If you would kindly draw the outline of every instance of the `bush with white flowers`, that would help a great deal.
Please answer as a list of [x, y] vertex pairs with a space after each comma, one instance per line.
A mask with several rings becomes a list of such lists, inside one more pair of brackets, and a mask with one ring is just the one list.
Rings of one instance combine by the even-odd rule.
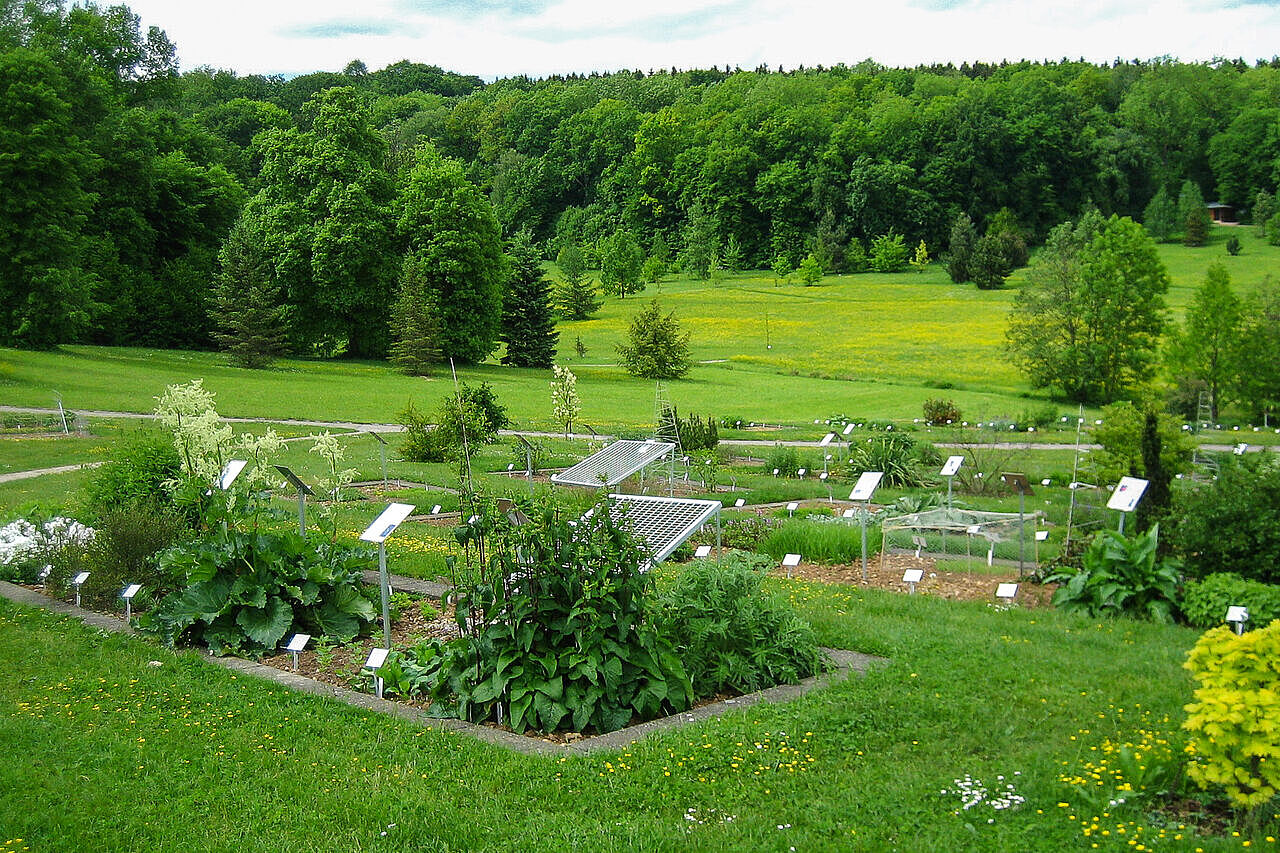
[[0, 528], [0, 579], [29, 583], [43, 581], [52, 569], [51, 557], [63, 548], [73, 545], [85, 546], [94, 538], [94, 530], [73, 519], [57, 516], [38, 525], [24, 519], [19, 519]]

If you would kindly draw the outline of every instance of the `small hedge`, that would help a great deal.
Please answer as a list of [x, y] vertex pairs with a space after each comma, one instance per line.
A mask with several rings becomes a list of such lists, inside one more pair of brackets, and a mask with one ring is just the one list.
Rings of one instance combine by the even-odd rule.
[[1201, 628], [1209, 628], [1222, 624], [1228, 607], [1236, 605], [1248, 607], [1251, 627], [1263, 627], [1280, 617], [1280, 586], [1248, 580], [1235, 573], [1224, 572], [1207, 575], [1203, 580], [1188, 582], [1184, 588], [1182, 610], [1189, 624]]

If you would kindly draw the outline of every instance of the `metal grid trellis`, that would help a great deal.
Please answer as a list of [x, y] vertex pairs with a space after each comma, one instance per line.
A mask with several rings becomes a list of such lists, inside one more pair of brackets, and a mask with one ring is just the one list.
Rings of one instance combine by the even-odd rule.
[[551, 480], [554, 484], [590, 487], [614, 486], [657, 461], [674, 453], [675, 445], [669, 442], [628, 440], [619, 440], [560, 473], [552, 475]]
[[720, 511], [723, 505], [719, 501], [650, 496], [609, 494], [609, 510], [611, 517], [622, 523], [646, 545], [654, 563], [661, 562]]

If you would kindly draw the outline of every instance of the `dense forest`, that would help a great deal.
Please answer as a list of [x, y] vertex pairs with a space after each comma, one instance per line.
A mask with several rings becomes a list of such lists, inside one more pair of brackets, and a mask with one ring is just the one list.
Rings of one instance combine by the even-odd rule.
[[[213, 346], [219, 308], [259, 304], [259, 322], [279, 328], [288, 351], [382, 357], [391, 343], [387, 325], [399, 280], [436, 275], [436, 306], [466, 323], [474, 305], [499, 302], [511, 269], [509, 241], [518, 235], [548, 260], [570, 245], [589, 255], [622, 233], [646, 255], [670, 253], [671, 264], [705, 268], [708, 252], [744, 267], [797, 266], [812, 252], [828, 270], [842, 271], [851, 252], [892, 231], [937, 257], [962, 213], [980, 229], [997, 216], [1012, 220], [1033, 243], [1086, 208], [1138, 218], [1161, 188], [1176, 196], [1185, 183], [1247, 215], [1256, 192], [1275, 192], [1280, 151], [1280, 63], [1125, 61], [1106, 66], [1071, 61], [890, 69], [868, 62], [835, 68], [655, 70], [489, 82], [406, 60], [375, 71], [354, 60], [343, 71], [284, 78], [202, 68], [181, 72], [175, 47], [159, 28], [144, 31], [127, 7], [66, 6], [54, 0], [0, 2], [0, 344], [39, 347], [74, 342], [195, 348]], [[472, 361], [492, 354], [502, 331], [493, 319], [477, 334], [442, 331], [445, 354]]]

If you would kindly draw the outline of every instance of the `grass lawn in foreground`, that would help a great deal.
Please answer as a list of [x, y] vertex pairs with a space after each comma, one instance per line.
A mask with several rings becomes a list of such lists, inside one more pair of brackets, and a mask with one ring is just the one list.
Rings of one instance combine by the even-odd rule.
[[[1141, 809], [1094, 805], [1061, 777], [1074, 775], [1105, 738], [1134, 739], [1146, 728], [1174, 740], [1191, 684], [1180, 665], [1194, 632], [1121, 620], [1098, 623], [1041, 610], [996, 611], [983, 605], [777, 581], [815, 625], [824, 643], [879, 653], [891, 659], [883, 669], [781, 705], [759, 706], [600, 755], [524, 757], [464, 737], [377, 716], [221, 670], [188, 653], [175, 654], [137, 639], [102, 635], [62, 618], [0, 602], [0, 663], [12, 676], [0, 683], [1, 788], [14, 794], [0, 801], [0, 834], [40, 850], [127, 849], [168, 850], [519, 850], [542, 849], [644, 850], [1039, 850], [1132, 848], [1120, 839], [1159, 840], [1157, 850], [1239, 849], [1240, 841], [1192, 839], [1185, 830], [1151, 825]], [[1009, 784], [1026, 802], [1014, 809], [963, 808], [954, 783], [968, 774], [995, 790]], [[1081, 831], [1096, 821], [1109, 835]]]

